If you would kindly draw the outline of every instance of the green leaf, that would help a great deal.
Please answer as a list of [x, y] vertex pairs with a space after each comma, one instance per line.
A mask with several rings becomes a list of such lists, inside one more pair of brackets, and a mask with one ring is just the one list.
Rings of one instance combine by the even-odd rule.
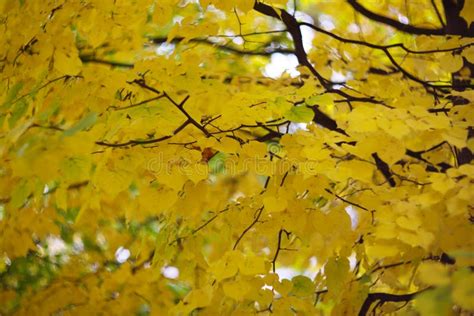
[[67, 157], [61, 161], [60, 167], [62, 172], [63, 177], [63, 181], [70, 183], [84, 181], [87, 177], [90, 170], [90, 161], [85, 157]]
[[292, 279], [293, 287], [291, 291], [291, 294], [301, 297], [312, 295], [314, 293], [315, 287], [314, 283], [309, 278], [305, 276], [300, 275], [293, 278]]
[[49, 106], [47, 109], [39, 113], [38, 118], [39, 121], [43, 123], [47, 122], [48, 119], [53, 115], [57, 114], [60, 108], [60, 103], [59, 99], [55, 99]]
[[225, 159], [226, 155], [224, 153], [220, 152], [216, 154], [208, 161], [208, 163], [209, 169], [211, 174], [219, 174], [225, 171]]
[[184, 297], [189, 293], [190, 289], [188, 286], [183, 283], [168, 283], [168, 287], [171, 291], [176, 297], [176, 298], [180, 299]]
[[88, 129], [89, 128], [93, 125], [94, 125], [97, 120], [97, 113], [93, 112], [90, 112], [85, 116], [75, 125], [69, 129], [64, 132], [65, 137], [66, 136], [71, 136], [75, 134], [76, 132]]
[[277, 115], [281, 115], [289, 111], [294, 106], [283, 97], [277, 97], [274, 102], [272, 108], [272, 109]]
[[307, 104], [312, 106], [315, 105], [326, 105], [334, 103], [332, 97], [328, 94], [322, 94], [320, 95], [316, 95], [309, 97], [306, 101]]
[[453, 273], [453, 283], [452, 298], [455, 304], [461, 307], [466, 310], [474, 311], [474, 299], [473, 301], [474, 293], [474, 273], [468, 268], [463, 268]]
[[415, 308], [419, 311], [421, 316], [441, 316], [448, 315], [452, 304], [451, 302], [450, 287], [441, 287], [430, 290], [424, 292], [417, 296], [415, 302]]
[[307, 123], [313, 120], [314, 116], [314, 113], [312, 109], [306, 106], [295, 106], [285, 113], [285, 117], [289, 120], [293, 122], [302, 123]]
[[23, 180], [14, 188], [10, 203], [13, 208], [18, 208], [23, 206], [31, 192], [31, 189], [29, 183], [25, 180]]
[[23, 83], [22, 82], [18, 82], [11, 88], [5, 100], [1, 106], [0, 108], [4, 109], [8, 109], [11, 105], [14, 100], [18, 94], [18, 92], [22, 89], [23, 85]]
[[12, 128], [17, 122], [26, 112], [28, 108], [28, 105], [26, 101], [22, 100], [19, 100], [21, 101], [15, 103], [13, 107], [11, 115], [8, 121], [10, 128]]
[[350, 267], [349, 262], [347, 258], [333, 258], [335, 257], [329, 259], [325, 267], [325, 271], [327, 279], [327, 285], [329, 292], [334, 293], [338, 293], [341, 291], [345, 284], [348, 272]]
[[58, 208], [57, 210], [58, 214], [62, 216], [66, 221], [68, 223], [74, 223], [76, 218], [78, 214], [80, 209], [77, 207], [71, 207], [73, 208], [69, 208], [66, 210], [60, 209]]

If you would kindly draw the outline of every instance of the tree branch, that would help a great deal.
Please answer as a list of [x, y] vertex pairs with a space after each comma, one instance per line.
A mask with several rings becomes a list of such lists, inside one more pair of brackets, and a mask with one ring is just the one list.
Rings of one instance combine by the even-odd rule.
[[[235, 54], [241, 55], [260, 56], [270, 56], [275, 53], [288, 54], [292, 54], [296, 53], [292, 50], [283, 48], [273, 48], [265, 47], [261, 50], [243, 50], [239, 48], [233, 46], [225, 45], [215, 42], [207, 38], [192, 38], [187, 40], [190, 42], [202, 44], [214, 47], [220, 50]], [[166, 37], [153, 37], [149, 39], [155, 44], [159, 44], [169, 42], [178, 43], [186, 39], [182, 37], [174, 37], [171, 41]]]
[[435, 2], [435, 0], [431, 0], [431, 2], [432, 6], [435, 11], [439, 21], [443, 28], [446, 28], [446, 24], [445, 24], [440, 12]]
[[363, 316], [367, 315], [371, 306], [374, 302], [378, 301], [382, 304], [389, 302], [405, 302], [413, 300], [415, 296], [431, 288], [427, 288], [416, 292], [405, 294], [394, 294], [378, 292], [374, 293], [369, 293], [360, 310], [358, 315]]
[[261, 207], [257, 210], [256, 215], [254, 219], [244, 230], [237, 239], [233, 247], [233, 250], [235, 250], [240, 242], [241, 240], [245, 235], [258, 221], [264, 209], [263, 205], [262, 207]]
[[[286, 11], [282, 9], [276, 9], [273, 7], [256, 1], [254, 7], [256, 11], [270, 17], [276, 18], [284, 23], [293, 40], [296, 56], [300, 65], [306, 67], [315, 76], [326, 91], [332, 93], [337, 94], [347, 99], [347, 101], [356, 101], [367, 102], [385, 105], [384, 103], [373, 98], [360, 98], [350, 95], [339, 89], [334, 89], [332, 85], [340, 84], [331, 81], [323, 77], [315, 68], [308, 59], [307, 55], [304, 48], [300, 26], [295, 17], [291, 15]], [[279, 13], [276, 11], [279, 10]]]
[[[413, 50], [406, 47], [401, 43], [397, 43], [388, 45], [379, 45], [363, 41], [345, 38], [325, 30], [310, 23], [302, 22], [298, 25], [309, 27], [316, 31], [329, 36], [341, 42], [351, 44], [359, 45], [382, 51], [387, 57], [396, 70], [400, 72], [408, 78], [427, 87], [436, 89], [447, 88], [453, 88], [453, 84], [436, 84], [419, 78], [409, 72], [400, 65], [391, 54], [390, 49], [395, 48], [399, 48], [410, 54], [426, 54], [446, 52], [462, 51], [464, 49], [474, 45], [474, 43], [471, 43], [457, 47], [445, 49], [441, 49], [420, 51]], [[460, 87], [469, 88], [473, 88], [474, 85], [467, 83]], [[459, 85], [455, 86], [459, 88]]]
[[374, 158], [377, 168], [383, 175], [390, 185], [391, 187], [395, 187], [396, 183], [391, 172], [389, 167], [387, 163], [380, 158], [377, 153], [372, 153], [372, 157]]
[[97, 145], [116, 148], [123, 147], [140, 145], [156, 143], [169, 139], [178, 133], [183, 129], [189, 124], [192, 123], [187, 120], [179, 126], [171, 135], [166, 135], [162, 137], [158, 138], [151, 139], [137, 140], [130, 140], [126, 142], [118, 143], [110, 143], [103, 141], [97, 141], [95, 142]]
[[284, 23], [293, 40], [294, 45], [295, 49], [295, 54], [297, 58], [300, 65], [307, 67], [310, 71], [319, 81], [324, 88], [330, 88], [331, 82], [323, 77], [312, 65], [309, 61], [303, 45], [302, 34], [298, 23], [296, 19], [286, 11], [282, 9], [277, 12], [275, 8], [257, 1], [255, 2], [254, 8], [256, 11], [270, 17], [276, 18]]
[[359, 13], [373, 21], [388, 25], [400, 31], [407, 33], [418, 35], [443, 35], [447, 34], [445, 28], [436, 29], [426, 28], [413, 26], [408, 24], [405, 24], [386, 16], [380, 15], [369, 10], [362, 5], [356, 0], [347, 0], [348, 4], [349, 4]]
[[193, 234], [197, 233], [199, 231], [204, 228], [208, 225], [213, 221], [221, 214], [228, 211], [230, 209], [228, 205], [227, 207], [220, 211], [209, 219], [202, 224], [198, 227], [193, 230], [192, 233]]
[[276, 263], [279, 253], [282, 250], [286, 250], [283, 248], [281, 248], [282, 236], [283, 233], [285, 233], [288, 239], [291, 233], [292, 232], [289, 232], [284, 229], [280, 229], [278, 236], [277, 248], [274, 256], [271, 262], [272, 263], [272, 267], [273, 273], [276, 273]]
[[320, 110], [319, 109], [317, 105], [313, 106], [308, 106], [313, 110], [314, 114], [313, 122], [320, 125], [325, 128], [330, 129], [328, 130], [334, 131], [346, 136], [350, 136], [343, 129], [339, 128], [336, 121]]
[[190, 115], [184, 108], [184, 105], [189, 98], [189, 95], [184, 98], [179, 104], [175, 101], [165, 92], [162, 93], [156, 89], [146, 84], [144, 79], [136, 79], [131, 82], [132, 84], [134, 83], [154, 93], [164, 97], [170, 101], [175, 107], [187, 117], [187, 122], [193, 125], [200, 130], [208, 137], [212, 136], [211, 132], [206, 131], [208, 130], [200, 124], [193, 118]]
[[346, 199], [342, 197], [337, 194], [326, 188], [325, 191], [333, 195], [340, 200], [348, 204], [356, 207], [368, 212], [372, 212], [376, 210], [374, 210], [370, 211], [369, 209], [359, 204], [349, 201]]

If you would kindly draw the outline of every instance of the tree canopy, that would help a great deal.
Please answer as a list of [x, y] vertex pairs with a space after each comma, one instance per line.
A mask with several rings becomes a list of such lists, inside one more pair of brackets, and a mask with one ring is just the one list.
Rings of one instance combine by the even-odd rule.
[[358, 315], [377, 314], [424, 315], [467, 315], [474, 312], [474, 107], [474, 1], [460, 0], [373, 1], [359, 0], [43, 0], [1, 0], [0, 7], [0, 315]]

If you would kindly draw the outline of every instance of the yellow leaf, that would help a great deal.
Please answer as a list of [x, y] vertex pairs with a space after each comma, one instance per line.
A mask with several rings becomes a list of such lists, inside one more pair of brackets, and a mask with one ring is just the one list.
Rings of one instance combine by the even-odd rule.
[[420, 312], [421, 316], [440, 316], [449, 315], [449, 311], [451, 308], [452, 303], [451, 301], [449, 287], [438, 287], [424, 292], [416, 296], [415, 303], [414, 305], [418, 312]]
[[203, 163], [196, 163], [198, 164], [193, 164], [186, 167], [184, 167], [184, 172], [190, 180], [192, 180], [195, 184], [202, 180], [203, 180], [207, 179], [209, 171], [208, 165]]
[[239, 263], [241, 259], [241, 254], [235, 251], [227, 253], [220, 259], [211, 265], [210, 270], [218, 282], [220, 281], [234, 276], [237, 272], [239, 268]]
[[284, 296], [288, 295], [291, 290], [293, 286], [293, 284], [290, 280], [286, 279], [284, 279], [280, 282], [278, 282], [273, 286], [275, 286], [275, 290], [281, 295]]
[[241, 274], [246, 275], [252, 275], [263, 274], [267, 272], [267, 271], [264, 258], [262, 257], [250, 254], [251, 255], [246, 255], [243, 260], [239, 260], [239, 270]]
[[238, 0], [236, 3], [237, 8], [241, 11], [245, 13], [253, 9], [254, 5], [255, 2], [252, 0]]
[[159, 25], [164, 25], [170, 22], [173, 14], [173, 7], [167, 3], [163, 4], [160, 0], [159, 2], [155, 2], [155, 8], [153, 14], [153, 20]]
[[237, 280], [239, 281], [229, 281], [224, 283], [223, 286], [224, 293], [229, 297], [237, 301], [241, 301], [244, 300], [245, 296], [250, 289], [248, 282], [241, 280]]
[[67, 210], [68, 205], [67, 202], [67, 189], [65, 185], [60, 185], [58, 189], [56, 190], [55, 195], [56, 205], [59, 209], [66, 210]]
[[442, 286], [449, 284], [450, 280], [448, 268], [444, 265], [438, 262], [423, 262], [419, 267], [417, 273], [418, 273], [417, 277], [418, 277], [420, 281], [428, 285]]
[[212, 299], [212, 292], [213, 294], [212, 287], [209, 285], [202, 288], [193, 290], [182, 300], [188, 305], [187, 307], [191, 309], [203, 307], [207, 306], [211, 303]]
[[460, 15], [466, 20], [468, 25], [470, 25], [474, 20], [474, 3], [471, 1], [465, 1], [464, 4], [463, 8], [461, 11]]
[[103, 167], [98, 170], [96, 176], [97, 186], [102, 189], [105, 193], [111, 197], [115, 197], [119, 193], [127, 189], [130, 183], [130, 179], [127, 178], [125, 173], [121, 172], [117, 170], [111, 171], [108, 167]]
[[445, 55], [441, 57], [439, 61], [442, 68], [447, 72], [452, 73], [457, 71], [461, 69], [463, 65], [463, 60], [461, 56], [459, 55], [453, 55], [450, 53], [446, 53]]
[[278, 198], [274, 196], [268, 196], [263, 199], [263, 202], [266, 210], [270, 212], [280, 212], [284, 211], [287, 207], [288, 203], [285, 198], [280, 197]]
[[331, 257], [328, 261], [325, 267], [325, 273], [327, 276], [327, 283], [328, 291], [334, 295], [339, 295], [341, 291], [345, 285], [346, 278], [349, 271], [349, 261], [345, 258], [339, 258]]
[[63, 74], [70, 75], [77, 75], [81, 71], [82, 63], [78, 56], [71, 53], [67, 54], [61, 51], [56, 51], [54, 55], [54, 66], [57, 70]]
[[216, 149], [225, 153], [233, 153], [239, 150], [240, 146], [239, 142], [233, 139], [227, 137], [223, 137], [220, 142], [215, 145]]
[[[465, 49], [464, 49], [462, 54], [470, 63], [474, 63], [474, 46], [471, 46]], [[474, 16], [472, 18], [474, 21]], [[474, 11], [474, 8], [473, 9]]]
[[460, 305], [464, 310], [474, 311], [474, 299], [473, 301], [474, 293], [474, 273], [468, 269], [464, 269], [456, 272], [453, 277], [453, 289], [452, 296], [455, 303]]
[[368, 256], [375, 259], [388, 258], [398, 255], [400, 252], [400, 248], [395, 245], [390, 244], [386, 243], [381, 244], [377, 243], [377, 244], [368, 245], [366, 251]]

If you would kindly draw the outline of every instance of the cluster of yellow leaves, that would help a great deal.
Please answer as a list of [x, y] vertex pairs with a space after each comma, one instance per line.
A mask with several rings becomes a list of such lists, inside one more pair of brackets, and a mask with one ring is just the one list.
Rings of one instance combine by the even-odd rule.
[[[426, 315], [443, 315], [453, 308], [473, 312], [473, 237], [474, 164], [460, 162], [461, 150], [473, 151], [474, 95], [470, 89], [439, 94], [396, 71], [385, 76], [370, 69], [392, 71], [388, 57], [379, 51], [330, 39], [322, 33], [315, 33], [307, 56], [327, 78], [337, 71], [347, 77], [348, 92], [361, 91], [362, 102], [350, 102], [339, 93], [327, 93], [302, 67], [298, 78], [269, 79], [263, 75], [269, 49], [292, 47], [288, 36], [270, 32], [283, 29], [281, 23], [255, 12], [251, 0], [159, 1], [92, 0], [50, 1], [7, 0], [0, 3], [0, 220], [0, 313], [27, 315], [58, 314], [169, 314], [246, 315], [251, 314], [356, 315], [372, 291], [399, 294], [422, 291], [404, 311]], [[342, 37], [359, 38], [349, 30], [360, 27], [367, 42], [387, 45], [399, 42], [413, 50], [449, 49], [473, 43], [468, 39], [403, 35], [362, 19], [356, 26], [351, 7], [344, 1], [296, 1], [314, 19], [330, 20]], [[397, 47], [390, 50], [409, 72], [428, 82], [446, 80], [473, 58], [473, 45], [456, 54], [444, 51], [431, 54], [403, 56]], [[417, 2], [419, 12], [410, 23], [431, 23], [437, 17], [430, 8]], [[403, 7], [403, 0], [367, 6], [376, 12]], [[274, 8], [292, 8], [286, 0], [263, 1]], [[388, 313], [396, 311], [402, 304], [386, 303], [380, 309]], [[468, 3], [461, 15], [472, 21]], [[179, 271], [178, 275], [167, 274], [167, 267]]]

